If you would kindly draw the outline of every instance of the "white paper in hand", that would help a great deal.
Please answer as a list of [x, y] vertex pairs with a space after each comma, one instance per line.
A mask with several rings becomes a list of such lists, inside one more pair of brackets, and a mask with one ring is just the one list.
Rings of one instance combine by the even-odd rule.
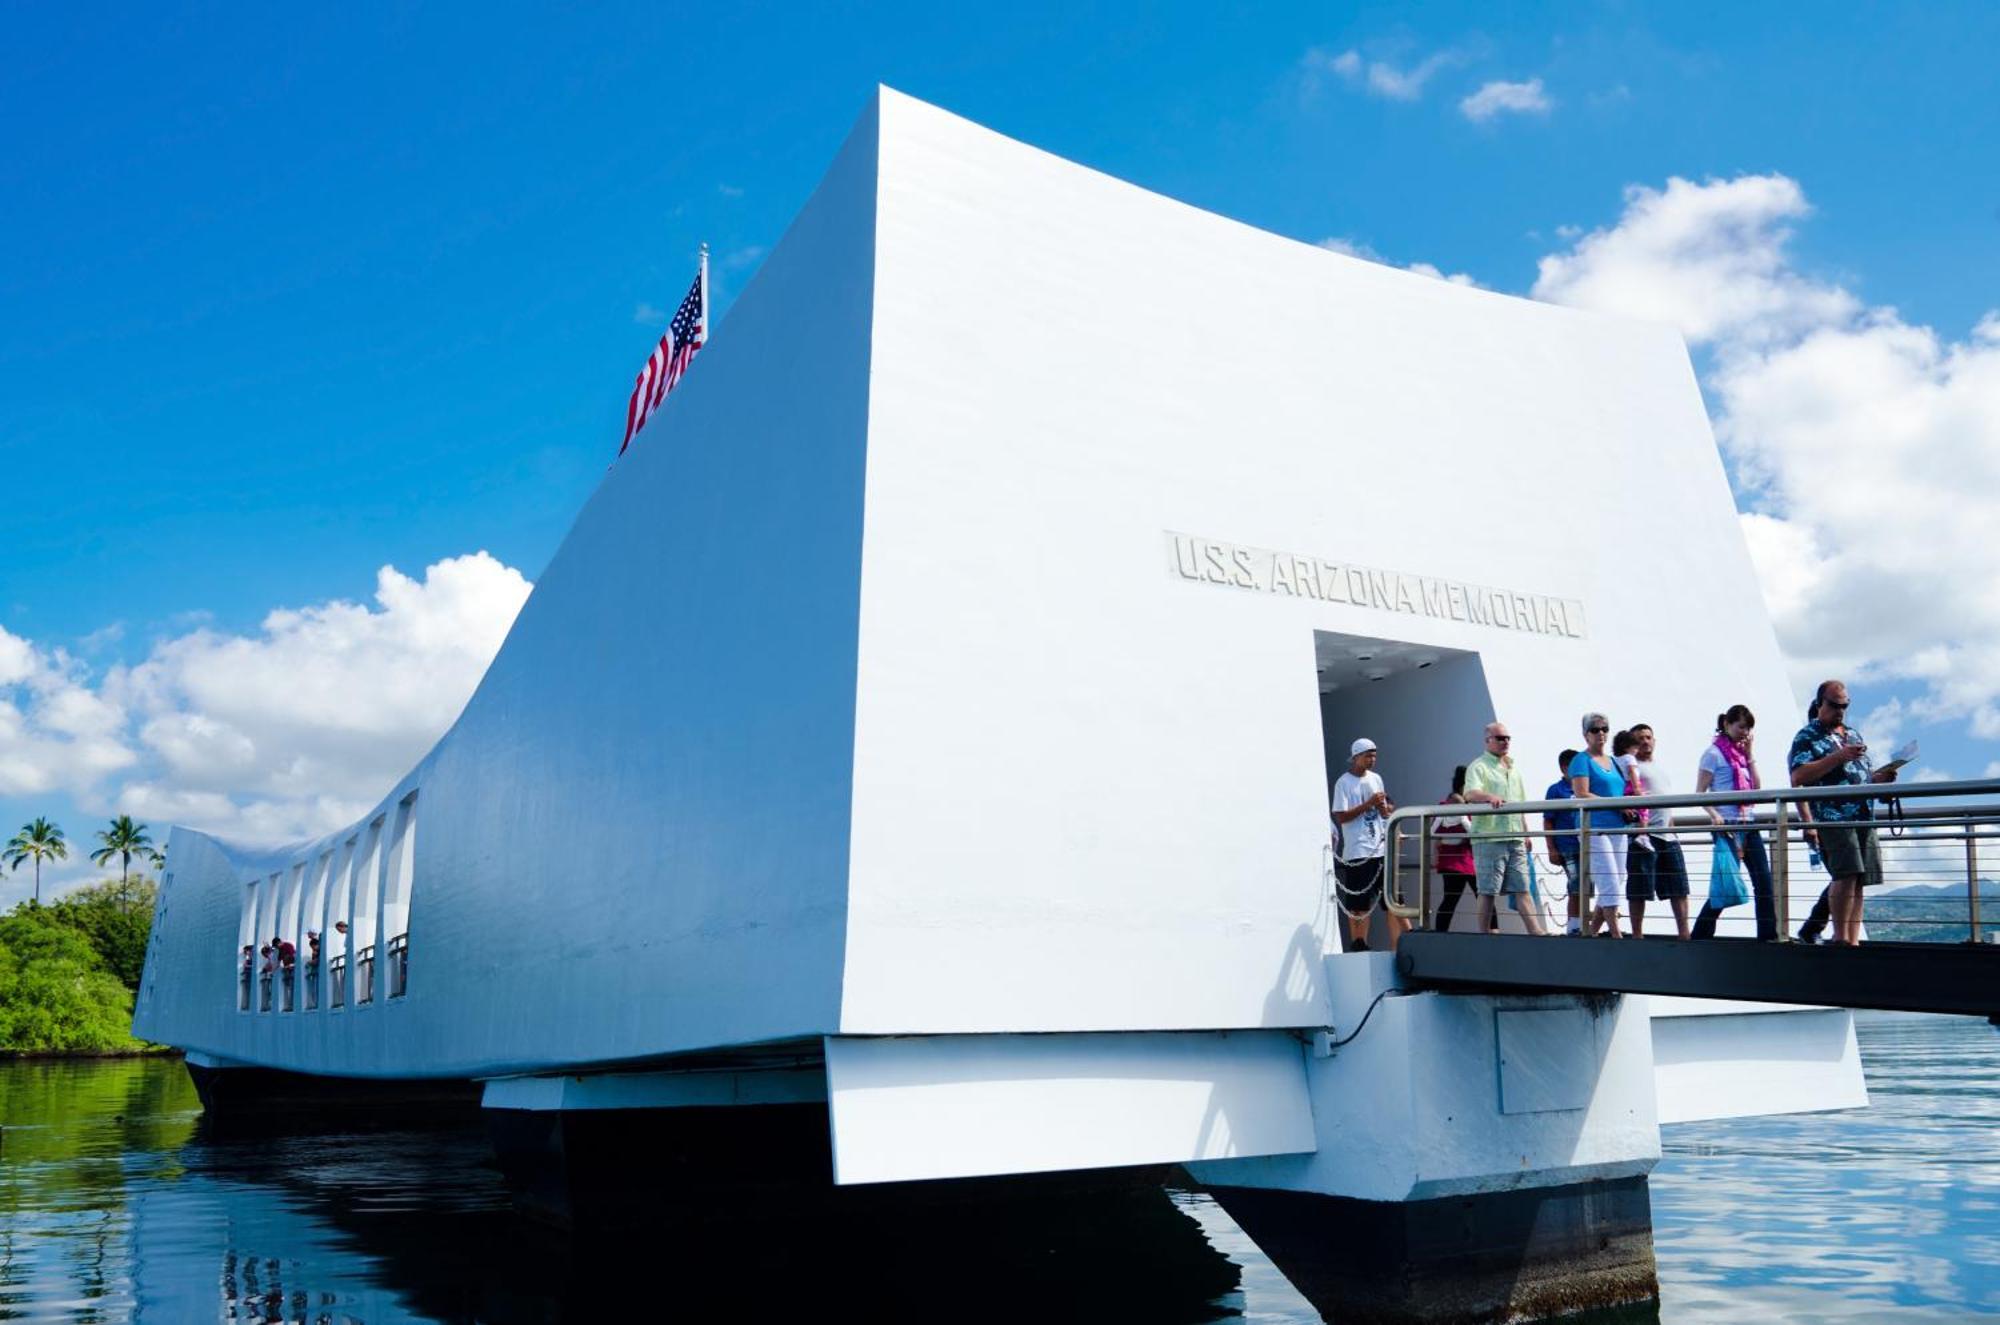
[[1918, 742], [1913, 739], [1904, 744], [1896, 750], [1888, 764], [1884, 766], [1886, 770], [1895, 770], [1912, 761], [1917, 755], [1919, 748]]

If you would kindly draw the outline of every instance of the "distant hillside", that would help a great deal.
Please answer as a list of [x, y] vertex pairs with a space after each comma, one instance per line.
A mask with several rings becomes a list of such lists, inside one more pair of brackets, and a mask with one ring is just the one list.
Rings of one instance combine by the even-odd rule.
[[[1883, 941], [1920, 942], [1963, 942], [1970, 936], [1967, 891], [1963, 884], [1914, 885], [1891, 893], [1870, 891], [1866, 904], [1865, 918], [1868, 937]], [[1981, 935], [2000, 933], [2000, 883], [1983, 877], [1978, 881]]]

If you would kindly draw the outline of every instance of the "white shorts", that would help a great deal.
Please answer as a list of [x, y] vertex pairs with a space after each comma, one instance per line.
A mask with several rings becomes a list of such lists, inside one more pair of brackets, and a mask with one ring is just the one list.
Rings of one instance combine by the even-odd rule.
[[1626, 875], [1624, 838], [1610, 835], [1592, 834], [1589, 840], [1589, 878], [1594, 906], [1600, 908], [1616, 908], [1624, 901]]

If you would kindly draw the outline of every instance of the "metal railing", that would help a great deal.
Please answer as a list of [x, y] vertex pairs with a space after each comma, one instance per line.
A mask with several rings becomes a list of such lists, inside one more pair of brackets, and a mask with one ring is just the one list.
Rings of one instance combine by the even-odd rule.
[[[1718, 834], [1755, 830], [1767, 844], [1777, 939], [1791, 939], [1797, 902], [1815, 906], [1830, 878], [1816, 861], [1818, 827], [1809, 817], [1815, 802], [1869, 800], [1884, 885], [1867, 890], [1870, 935], [1883, 939], [1951, 939], [1992, 942], [2000, 937], [2000, 909], [1989, 904], [1982, 918], [1980, 843], [2000, 839], [2000, 779], [1943, 782], [1709, 792], [1637, 797], [1537, 800], [1494, 806], [1461, 803], [1400, 807], [1389, 816], [1384, 906], [1419, 928], [1426, 927], [1438, 903], [1434, 820], [1462, 816], [1470, 820], [1475, 836], [1450, 835], [1453, 842], [1479, 841], [1478, 819], [1498, 815], [1523, 815], [1523, 832], [1504, 836], [1545, 845], [1554, 837], [1577, 838], [1579, 874], [1573, 894], [1562, 870], [1540, 876], [1562, 882], [1561, 892], [1573, 903], [1591, 897], [1591, 840], [1653, 838], [1677, 843], [1686, 862], [1692, 908], [1706, 900], [1698, 881], [1707, 879]], [[1550, 830], [1540, 822], [1550, 813], [1576, 815], [1576, 827]], [[1707, 812], [1725, 807], [1746, 807], [1744, 819], [1714, 822]], [[1592, 824], [1593, 812], [1620, 814], [1618, 827]], [[1651, 823], [1623, 823], [1626, 812], [1650, 811]], [[1908, 884], [1933, 884], [1926, 891], [1897, 894], [1888, 890]]]
[[279, 976], [280, 994], [280, 1011], [287, 1013], [294, 1011], [296, 988], [296, 970], [294, 965], [285, 965], [280, 968]]
[[317, 1010], [319, 1003], [319, 962], [311, 959], [304, 965], [303, 976], [304, 1010], [309, 1011]]
[[348, 959], [344, 953], [331, 958], [328, 965], [329, 984], [328, 999], [330, 1009], [340, 1009], [346, 1005], [346, 998]]
[[272, 1011], [272, 998], [273, 974], [269, 971], [263, 971], [259, 976], [260, 989], [259, 1012], [268, 1012]]
[[357, 1007], [372, 1003], [374, 994], [374, 971], [376, 959], [376, 945], [370, 944], [358, 948], [356, 953], [354, 1002]]
[[408, 937], [407, 933], [392, 936], [387, 945], [387, 967], [388, 997], [392, 999], [403, 997], [407, 991]]
[[246, 958], [239, 967], [239, 979], [238, 1010], [246, 1012], [250, 1010], [254, 975], [252, 966]]

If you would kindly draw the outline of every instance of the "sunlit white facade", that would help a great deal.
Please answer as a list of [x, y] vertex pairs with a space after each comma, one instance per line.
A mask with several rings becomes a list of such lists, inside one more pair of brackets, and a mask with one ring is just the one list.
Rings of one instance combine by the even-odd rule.
[[[1323, 1081], [1298, 1033], [1329, 1026], [1389, 978], [1383, 960], [1327, 955], [1328, 754], [1367, 734], [1397, 800], [1437, 800], [1498, 715], [1539, 786], [1589, 708], [1654, 726], [1684, 788], [1719, 709], [1743, 701], [1781, 727], [1793, 705], [1685, 350], [1675, 331], [1461, 287], [1267, 234], [1071, 164], [884, 89], [678, 391], [588, 501], [457, 724], [367, 818], [321, 840], [255, 850], [176, 828], [135, 1029], [220, 1067], [244, 1063], [333, 1076], [486, 1078], [505, 1107], [629, 1107], [691, 1098], [667, 1080], [677, 1055], [805, 1044], [825, 1066], [780, 1095], [830, 1100], [842, 1181], [1327, 1151]], [[1604, 1086], [1607, 1164], [1650, 1165], [1660, 1120], [1714, 1109], [1703, 1066], [1754, 1045], [1776, 1088], [1728, 1112], [1855, 1103], [1861, 1088], [1845, 1013], [1816, 1013], [1819, 1039], [1797, 1059], [1747, 1015], [1677, 1032], [1655, 1096], [1655, 1034], [1642, 1013], [1609, 1023], [1572, 1068]], [[283, 933], [307, 959], [306, 930], [330, 935], [310, 998], [241, 981], [241, 948]], [[1597, 1128], [1566, 1104], [1517, 1125], [1496, 1114], [1493, 1153], [1459, 1164], [1475, 1187], [1528, 1127], [1559, 1169]], [[1503, 1037], [1491, 1018], [1432, 1030], [1477, 1075]], [[662, 1085], [591, 1096], [591, 1072], [636, 1064], [660, 1068]], [[1334, 1179], [1373, 1199], [1430, 1190], [1415, 1171]]]

